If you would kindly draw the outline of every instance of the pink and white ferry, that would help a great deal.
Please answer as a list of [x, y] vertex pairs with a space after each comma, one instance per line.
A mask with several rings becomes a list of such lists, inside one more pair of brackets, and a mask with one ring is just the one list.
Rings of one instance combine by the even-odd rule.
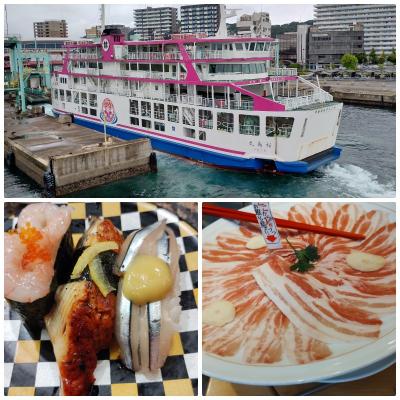
[[104, 30], [100, 43], [68, 43], [62, 69], [52, 75], [52, 101], [54, 113], [71, 114], [74, 122], [125, 139], [150, 138], [154, 149], [221, 167], [247, 170], [307, 173], [339, 157], [341, 150], [335, 145], [343, 104], [334, 102], [332, 96], [318, 86], [298, 76], [296, 69], [279, 68], [279, 43], [271, 38], [240, 37], [202, 38], [192, 36], [167, 40], [137, 41], [125, 41], [120, 32]]

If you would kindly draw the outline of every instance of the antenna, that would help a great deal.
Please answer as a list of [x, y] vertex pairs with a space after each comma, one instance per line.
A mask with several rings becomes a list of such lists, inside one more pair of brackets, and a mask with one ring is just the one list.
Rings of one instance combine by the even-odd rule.
[[106, 5], [102, 4], [100, 6], [100, 16], [101, 28], [101, 32], [102, 34], [105, 28], [105, 6]]

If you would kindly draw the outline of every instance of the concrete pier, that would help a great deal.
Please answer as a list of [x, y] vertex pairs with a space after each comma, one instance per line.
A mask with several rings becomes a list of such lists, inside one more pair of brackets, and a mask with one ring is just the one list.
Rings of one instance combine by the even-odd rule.
[[4, 153], [8, 163], [22, 171], [53, 195], [58, 196], [132, 176], [148, 172], [155, 167], [155, 162], [150, 141], [146, 139], [127, 141], [114, 138], [105, 145], [103, 134], [74, 124], [59, 124], [56, 119], [46, 116], [18, 120], [11, 117], [11, 110], [5, 109], [5, 144]]
[[396, 108], [396, 86], [395, 81], [388, 81], [375, 79], [365, 80], [352, 80], [348, 79], [338, 80], [331, 80], [321, 79], [320, 82], [321, 87], [332, 95], [336, 101], [352, 104], [380, 107]]

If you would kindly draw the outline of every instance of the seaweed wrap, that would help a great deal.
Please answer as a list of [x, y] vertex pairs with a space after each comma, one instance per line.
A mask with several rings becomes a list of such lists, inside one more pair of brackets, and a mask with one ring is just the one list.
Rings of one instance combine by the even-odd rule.
[[42, 203], [35, 203], [27, 206], [20, 212], [16, 229], [6, 232], [4, 240], [4, 281], [5, 297], [13, 308], [18, 312], [29, 329], [35, 332], [44, 326], [44, 317], [49, 311], [54, 302], [55, 291], [59, 285], [65, 283], [69, 278], [72, 268], [73, 245], [70, 227], [71, 221], [71, 209], [67, 206], [58, 206], [54, 204]]

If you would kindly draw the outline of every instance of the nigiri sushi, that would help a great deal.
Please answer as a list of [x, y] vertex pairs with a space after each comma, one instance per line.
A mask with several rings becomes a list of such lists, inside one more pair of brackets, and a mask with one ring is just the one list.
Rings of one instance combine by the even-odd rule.
[[115, 335], [121, 350], [122, 361], [127, 368], [142, 372], [154, 371], [163, 366], [170, 350], [173, 335], [178, 330], [181, 307], [179, 298], [180, 294], [179, 281], [179, 252], [175, 236], [171, 230], [167, 227], [165, 222], [159, 222], [141, 230], [135, 231], [126, 239], [116, 263], [116, 271], [121, 277], [118, 288], [116, 312]]
[[97, 353], [110, 346], [114, 329], [116, 292], [118, 278], [112, 276], [113, 265], [123, 242], [123, 235], [109, 220], [101, 218], [92, 218], [88, 229], [78, 243], [74, 256], [75, 263], [71, 276], [72, 281], [58, 288], [55, 299], [55, 304], [50, 312], [45, 318], [46, 326], [53, 346], [61, 377], [61, 395], [88, 395], [95, 380], [94, 373], [97, 363]]
[[34, 331], [44, 326], [43, 318], [49, 311], [53, 303], [55, 291], [58, 285], [67, 281], [72, 269], [71, 262], [72, 262], [73, 246], [70, 228], [71, 220], [71, 209], [67, 206], [58, 206], [54, 204], [36, 203], [25, 207], [19, 215], [16, 229], [5, 233], [4, 242], [4, 259], [5, 297], [13, 308], [17, 310], [28, 327]]

